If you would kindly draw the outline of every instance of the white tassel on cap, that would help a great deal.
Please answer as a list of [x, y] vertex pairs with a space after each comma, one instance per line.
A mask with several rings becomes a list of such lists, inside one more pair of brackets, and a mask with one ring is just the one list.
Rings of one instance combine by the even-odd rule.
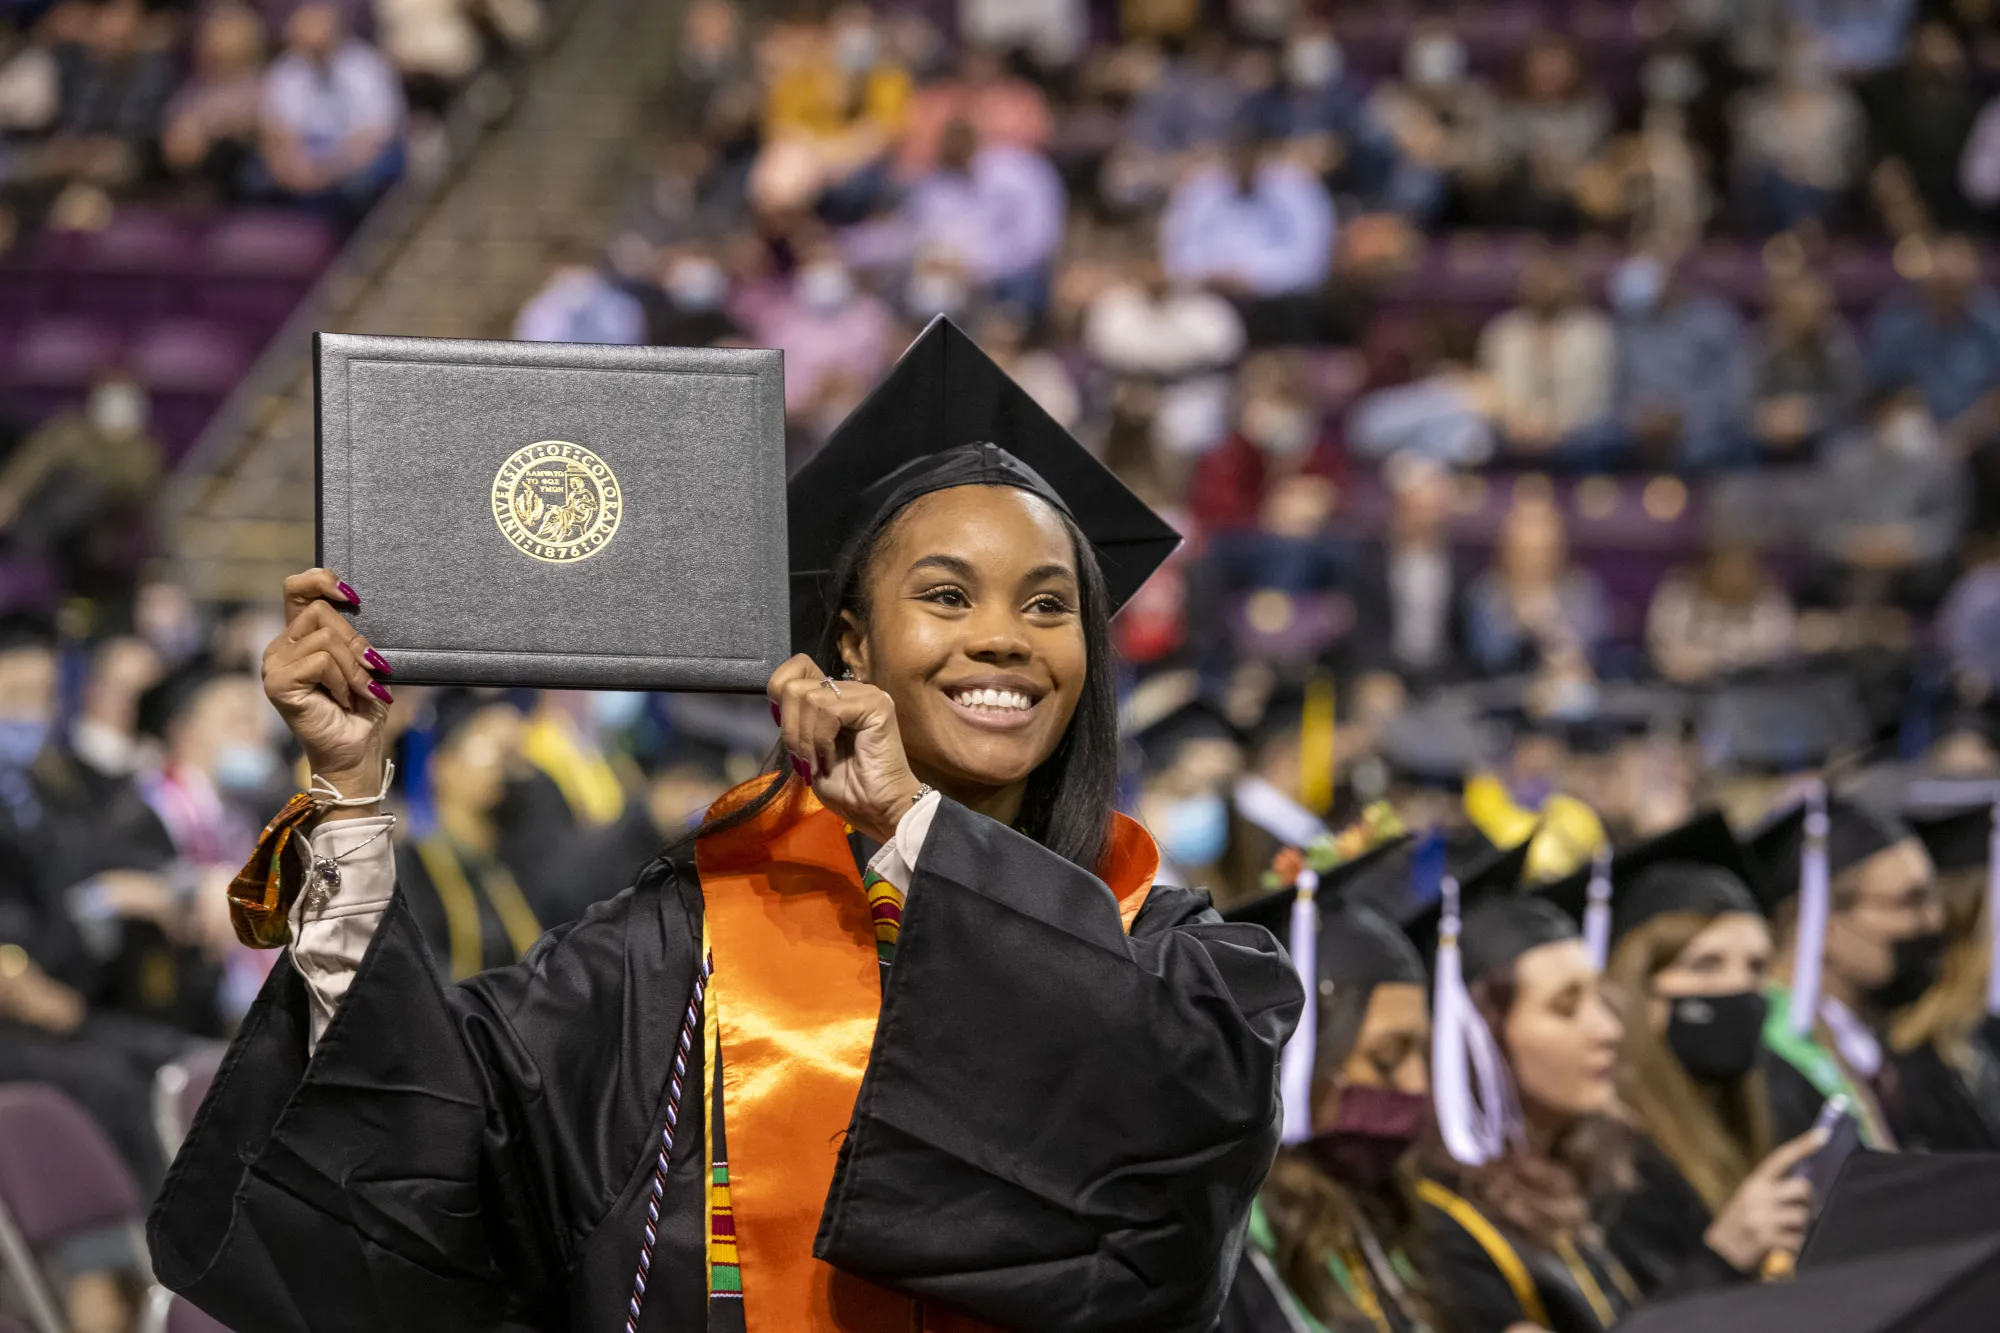
[[1288, 934], [1288, 949], [1305, 993], [1305, 1002], [1297, 1027], [1281, 1053], [1280, 1092], [1283, 1115], [1281, 1142], [1288, 1145], [1303, 1142], [1312, 1136], [1311, 1092], [1317, 1049], [1318, 988], [1316, 955], [1319, 925], [1316, 898], [1318, 874], [1308, 867], [1298, 875]]
[[2000, 923], [2000, 874], [2000, 794], [1996, 794], [1992, 808], [1988, 855], [1987, 926], [1989, 937], [1989, 972], [1987, 990], [1987, 1014], [2000, 1016]]
[[1830, 825], [1825, 784], [1816, 780], [1808, 794], [1804, 816], [1796, 942], [1790, 1002], [1790, 1025], [1794, 1035], [1807, 1036], [1813, 1032], [1819, 1007], [1821, 977], [1830, 903], [1830, 877], [1827, 846]]
[[1611, 904], [1613, 887], [1610, 848], [1607, 840], [1600, 845], [1594, 857], [1587, 892], [1587, 904], [1582, 925], [1584, 942], [1594, 968], [1601, 973], [1608, 963], [1612, 926]]
[[1453, 1159], [1466, 1166], [1478, 1166], [1497, 1158], [1504, 1150], [1509, 1129], [1511, 1098], [1504, 1063], [1490, 1030], [1472, 1002], [1463, 978], [1459, 936], [1461, 927], [1459, 886], [1449, 873], [1441, 881], [1442, 906], [1437, 954], [1433, 1020], [1432, 1082], [1437, 1123], [1442, 1141]]

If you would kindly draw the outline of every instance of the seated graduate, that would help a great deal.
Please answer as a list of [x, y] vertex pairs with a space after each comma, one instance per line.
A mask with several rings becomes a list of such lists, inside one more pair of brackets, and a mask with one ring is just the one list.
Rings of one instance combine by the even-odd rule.
[[[1296, 978], [1268, 931], [1220, 921], [1200, 893], [1154, 885], [1155, 845], [1112, 807], [1117, 748], [1107, 621], [1176, 539], [949, 323], [937, 322], [790, 487], [791, 560], [813, 652], [785, 662], [768, 687], [790, 762], [720, 800], [698, 836], [514, 965], [445, 984], [393, 886], [387, 827], [372, 804], [337, 807], [309, 835], [313, 860], [339, 860], [337, 879], [316, 873], [295, 906], [291, 948], [244, 1025], [150, 1221], [153, 1260], [162, 1280], [232, 1327], [258, 1330], [739, 1329], [757, 1333], [900, 1333], [971, 1329], [1208, 1331], [1219, 1316], [1254, 1193], [1277, 1146], [1279, 1055], [1302, 1003]], [[287, 581], [288, 628], [266, 653], [266, 687], [320, 777], [364, 800], [382, 784], [379, 659], [337, 612], [355, 596], [328, 570]]]
[[423, 768], [433, 828], [419, 836], [395, 839], [395, 879], [413, 919], [445, 976], [461, 981], [481, 971], [506, 965], [522, 957], [543, 934], [542, 916], [513, 873], [502, 848], [500, 810], [525, 723], [520, 710], [507, 700], [463, 691], [447, 691], [437, 697], [428, 731], [429, 749]]
[[1323, 1333], [1327, 1329], [1413, 1333], [1433, 1325], [1415, 1261], [1415, 1210], [1398, 1168], [1429, 1124], [1427, 975], [1421, 959], [1394, 920], [1352, 897], [1366, 880], [1409, 878], [1416, 841], [1401, 834], [1329, 869], [1323, 877], [1299, 868], [1294, 886], [1265, 896], [1228, 916], [1289, 934], [1292, 957], [1312, 1002], [1286, 1047], [1283, 1074], [1285, 1105], [1284, 1142], [1252, 1214], [1248, 1246], [1224, 1313], [1222, 1333]]
[[1808, 1132], [1828, 1097], [1845, 1095], [1854, 1109], [1864, 1147], [1896, 1148], [1893, 1073], [1886, 1076], [1885, 1040], [1889, 1017], [1924, 994], [1936, 978], [1943, 950], [1942, 915], [1929, 856], [1909, 825], [1881, 804], [1827, 792], [1816, 783], [1803, 800], [1767, 820], [1749, 841], [1761, 871], [1755, 883], [1779, 943], [1767, 990], [1770, 1006], [1765, 1027], [1766, 1071], [1774, 1135], [1781, 1142]]
[[1625, 1037], [1618, 1086], [1633, 1127], [1634, 1182], [1605, 1211], [1610, 1245], [1649, 1300], [1756, 1279], [1773, 1253], [1797, 1253], [1812, 1206], [1810, 1183], [1789, 1174], [1822, 1140], [1812, 1132], [1774, 1151], [1760, 1053], [1767, 1002], [1763, 994], [1772, 948], [1769, 928], [1746, 882], [1756, 873], [1723, 816], [1712, 811], [1543, 890], [1584, 924], [1587, 944], [1610, 949], [1606, 977], [1624, 1010]]
[[1987, 1043], [1993, 942], [1987, 907], [1994, 891], [1992, 795], [2000, 790], [2000, 778], [1918, 779], [1908, 782], [1905, 813], [1932, 857], [1943, 914], [1945, 947], [1937, 982], [1891, 1020], [1889, 1061], [1897, 1083], [1895, 1131], [1903, 1148], [1931, 1152], [2000, 1152], [2000, 1055]]
[[1453, 1333], [1504, 1333], [1520, 1324], [1565, 1333], [1602, 1333], [1638, 1302], [1641, 1293], [1594, 1221], [1594, 1207], [1629, 1176], [1625, 1132], [1616, 1120], [1616, 1065], [1622, 1027], [1574, 921], [1554, 903], [1536, 894], [1470, 894], [1461, 930], [1458, 886], [1447, 878], [1437, 930], [1432, 1076], [1439, 1140], [1426, 1155], [1418, 1194], [1431, 1294]]
[[1511, 885], [1518, 880], [1526, 846], [1507, 853], [1475, 847], [1454, 858], [1441, 834], [1394, 835], [1318, 876], [1310, 904], [1300, 909], [1306, 878], [1230, 915], [1288, 932], [1294, 964], [1317, 979], [1306, 988], [1318, 997], [1287, 1045], [1282, 1080], [1286, 1112], [1285, 1141], [1253, 1213], [1245, 1257], [1225, 1310], [1221, 1333], [1322, 1333], [1421, 1333], [1442, 1327], [1426, 1289], [1414, 1193], [1414, 1151], [1430, 1131], [1428, 973], [1404, 926], [1412, 921], [1434, 925], [1440, 881], [1450, 862], [1464, 863], [1465, 883]]

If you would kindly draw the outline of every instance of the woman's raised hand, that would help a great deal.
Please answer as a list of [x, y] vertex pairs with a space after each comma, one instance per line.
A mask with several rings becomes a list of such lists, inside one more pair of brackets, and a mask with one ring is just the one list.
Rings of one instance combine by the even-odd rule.
[[1725, 1204], [1703, 1237], [1708, 1246], [1741, 1272], [1756, 1273], [1772, 1253], [1794, 1254], [1801, 1246], [1811, 1217], [1812, 1191], [1810, 1181], [1791, 1172], [1826, 1141], [1826, 1132], [1817, 1128], [1773, 1150], [1744, 1181]]
[[878, 688], [855, 680], [829, 681], [811, 657], [801, 653], [784, 662], [772, 676], [766, 689], [795, 772], [810, 785], [820, 800], [855, 828], [879, 842], [887, 842], [922, 787], [905, 757], [891, 698]]
[[389, 665], [343, 617], [337, 607], [358, 607], [358, 595], [332, 571], [315, 568], [287, 579], [284, 586], [285, 628], [264, 652], [262, 674], [265, 693], [303, 749], [311, 769], [349, 797], [378, 791], [383, 777], [383, 730], [392, 696], [376, 677], [390, 675]]

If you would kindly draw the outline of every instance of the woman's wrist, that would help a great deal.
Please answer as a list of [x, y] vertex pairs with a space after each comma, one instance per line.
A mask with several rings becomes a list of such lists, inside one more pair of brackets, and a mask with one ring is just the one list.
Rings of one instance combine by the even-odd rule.
[[871, 827], [861, 828], [863, 832], [876, 842], [887, 843], [894, 837], [901, 821], [929, 789], [912, 775], [905, 775], [904, 779], [893, 783], [882, 804], [871, 815]]
[[[311, 776], [316, 787], [323, 791], [329, 786], [343, 798], [370, 796], [382, 790], [387, 769], [382, 754], [376, 753], [352, 768], [338, 769], [313, 768]], [[321, 824], [342, 820], [377, 816], [383, 813], [383, 802], [378, 799], [359, 805], [326, 805], [317, 822]]]

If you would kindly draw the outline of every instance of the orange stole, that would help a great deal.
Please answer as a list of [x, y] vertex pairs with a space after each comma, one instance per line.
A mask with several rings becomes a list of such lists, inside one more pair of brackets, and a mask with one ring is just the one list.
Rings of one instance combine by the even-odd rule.
[[[722, 1052], [724, 1116], [729, 1144], [731, 1198], [748, 1333], [911, 1333], [916, 1326], [912, 1300], [829, 1266], [811, 1256], [814, 1238], [873, 1042], [882, 989], [875, 934], [862, 882], [841, 820], [794, 780], [756, 819], [697, 843], [697, 861], [715, 970], [706, 1002], [715, 1009]], [[1157, 848], [1137, 823], [1117, 814], [1107, 870], [1126, 930], [1143, 905], [1159, 865]], [[929, 1307], [923, 1311], [923, 1333], [978, 1333], [985, 1324]], [[763, 776], [724, 794], [712, 814], [744, 805], [770, 780]]]

